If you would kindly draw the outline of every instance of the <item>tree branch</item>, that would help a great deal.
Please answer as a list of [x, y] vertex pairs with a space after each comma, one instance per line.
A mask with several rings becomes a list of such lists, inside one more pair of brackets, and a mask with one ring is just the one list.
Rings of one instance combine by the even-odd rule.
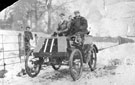
[[55, 8], [53, 9], [52, 7], [52, 11], [53, 13], [56, 9], [57, 10], [63, 6], [67, 4], [75, 1], [76, 0], [71, 0], [73, 1], [67, 1], [63, 3]]

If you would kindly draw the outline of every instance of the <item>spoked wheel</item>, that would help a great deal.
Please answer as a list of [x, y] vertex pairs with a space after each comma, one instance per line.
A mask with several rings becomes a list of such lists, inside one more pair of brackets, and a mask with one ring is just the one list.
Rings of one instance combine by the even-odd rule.
[[28, 52], [28, 53], [25, 60], [25, 66], [26, 72], [30, 77], [34, 77], [37, 76], [41, 69], [41, 63], [42, 65], [41, 60], [40, 58], [36, 58], [33, 54], [33, 51], [32, 51]]
[[93, 71], [96, 69], [97, 58], [97, 55], [95, 51], [93, 49], [90, 54], [92, 54], [88, 56], [90, 56], [90, 61], [88, 63], [89, 66], [92, 72]]
[[56, 58], [58, 59], [51, 59], [51, 63], [52, 61], [51, 65], [54, 70], [59, 70], [61, 66], [62, 62], [60, 58]]
[[71, 54], [70, 56], [69, 63], [70, 68], [69, 66], [71, 77], [72, 77], [74, 81], [79, 79], [80, 78], [82, 73], [83, 63], [82, 52], [81, 54], [80, 50], [76, 49], [74, 49]]

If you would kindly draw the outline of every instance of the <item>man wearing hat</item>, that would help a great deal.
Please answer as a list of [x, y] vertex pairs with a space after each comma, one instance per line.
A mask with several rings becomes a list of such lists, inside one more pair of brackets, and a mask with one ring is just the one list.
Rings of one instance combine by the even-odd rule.
[[83, 17], [81, 16], [79, 11], [75, 11], [74, 14], [75, 16], [73, 20], [72, 27], [71, 27], [74, 31], [74, 33], [72, 34], [79, 32], [84, 33], [84, 34], [88, 32], [87, 27], [88, 27], [87, 20]]
[[[27, 26], [25, 31], [24, 32], [24, 41], [25, 51], [25, 55], [27, 55], [27, 54], [30, 50], [30, 40], [33, 40], [33, 36], [31, 32], [31, 28], [28, 26]], [[21, 69], [21, 71], [16, 75], [20, 77], [22, 77], [20, 76], [26, 75], [26, 72], [23, 66]]]
[[65, 17], [65, 14], [63, 13], [60, 14], [60, 19], [61, 19], [58, 25], [57, 32], [58, 30], [57, 34], [58, 32], [59, 36], [63, 36], [66, 31], [68, 30], [68, 25], [67, 27], [68, 22]]
[[28, 25], [26, 28], [26, 31], [24, 31], [24, 38], [25, 48], [25, 52], [26, 56], [27, 54], [30, 49], [30, 40], [33, 40], [33, 36], [31, 32], [31, 29]]
[[80, 16], [80, 12], [78, 11], [76, 11], [74, 12], [75, 16], [72, 21], [70, 28], [68, 31], [68, 35], [72, 35], [77, 34], [77, 35], [79, 38], [80, 43], [82, 43], [83, 45], [84, 39], [84, 34], [88, 34], [89, 33], [87, 29], [88, 26], [87, 21], [84, 17]]

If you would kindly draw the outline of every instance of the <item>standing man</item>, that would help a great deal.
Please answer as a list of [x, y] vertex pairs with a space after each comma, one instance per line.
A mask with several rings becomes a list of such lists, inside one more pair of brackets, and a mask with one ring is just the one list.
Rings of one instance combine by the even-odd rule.
[[24, 31], [24, 39], [25, 51], [25, 55], [27, 55], [27, 54], [30, 49], [30, 40], [33, 40], [33, 38], [30, 27], [27, 26], [26, 29], [26, 31]]
[[[24, 41], [25, 51], [25, 55], [27, 55], [27, 54], [30, 50], [30, 40], [33, 40], [33, 38], [30, 27], [27, 26], [25, 31], [24, 32]], [[22, 65], [21, 71], [16, 75], [20, 77], [21, 76], [26, 75], [26, 72], [24, 68], [23, 67]]]

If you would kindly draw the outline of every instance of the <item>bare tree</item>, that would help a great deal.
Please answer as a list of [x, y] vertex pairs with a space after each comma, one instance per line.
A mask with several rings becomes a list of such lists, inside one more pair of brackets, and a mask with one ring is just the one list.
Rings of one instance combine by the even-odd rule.
[[[54, 23], [54, 18], [58, 16], [54, 16], [57, 15], [58, 12], [56, 11], [60, 11], [64, 9], [64, 10], [69, 8], [64, 7], [66, 6], [65, 5], [74, 1], [76, 0], [72, 0], [66, 1], [66, 0], [58, 2], [60, 4], [55, 3], [57, 4], [52, 4], [53, 0], [21, 0], [17, 2], [13, 8], [14, 12], [13, 13], [14, 24], [15, 22], [17, 25], [18, 21], [21, 22], [19, 21], [23, 22], [24, 28], [28, 23], [27, 24], [28, 20], [31, 22], [31, 27], [33, 22], [35, 25], [35, 29], [38, 30], [39, 28], [40, 25], [41, 27], [41, 23], [39, 26], [38, 22], [40, 23], [40, 20], [42, 24], [42, 20], [45, 18], [47, 18], [44, 21], [44, 25], [48, 26], [47, 27], [47, 31], [49, 32], [52, 28], [52, 23]], [[49, 17], [48, 18], [44, 17], [45, 16]]]
[[48, 32], [51, 28], [51, 10], [52, 4], [52, 0], [46, 0], [47, 5], [46, 3], [47, 6], [48, 12]]

